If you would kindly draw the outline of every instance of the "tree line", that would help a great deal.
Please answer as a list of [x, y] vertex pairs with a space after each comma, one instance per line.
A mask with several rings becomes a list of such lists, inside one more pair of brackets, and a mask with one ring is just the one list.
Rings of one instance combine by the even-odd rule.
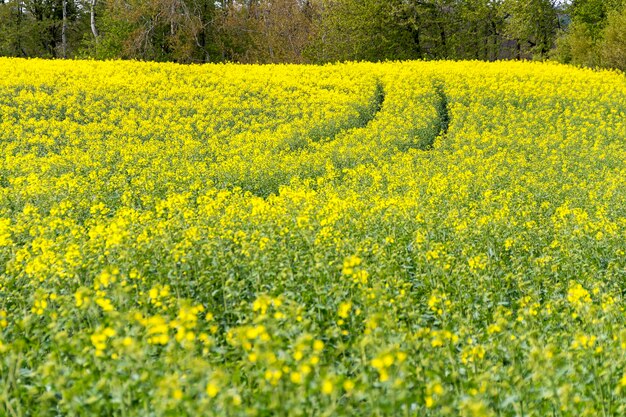
[[28, 57], [112, 59], [116, 58], [191, 63], [232, 61], [246, 63], [320, 63], [349, 60], [462, 59], [494, 60], [503, 59], [556, 59], [582, 65], [626, 68], [626, 0], [573, 0], [568, 2], [555, 0], [59, 0], [0, 0], [0, 55]]

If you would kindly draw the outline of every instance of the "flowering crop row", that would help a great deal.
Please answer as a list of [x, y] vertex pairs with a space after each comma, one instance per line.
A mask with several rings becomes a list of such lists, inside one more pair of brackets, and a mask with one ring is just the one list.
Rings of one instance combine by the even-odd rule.
[[273, 415], [558, 416], [625, 415], [626, 409], [626, 82], [623, 75], [541, 63], [355, 63], [320, 66], [173, 65], [144, 63], [0, 59], [0, 415], [265, 416]]

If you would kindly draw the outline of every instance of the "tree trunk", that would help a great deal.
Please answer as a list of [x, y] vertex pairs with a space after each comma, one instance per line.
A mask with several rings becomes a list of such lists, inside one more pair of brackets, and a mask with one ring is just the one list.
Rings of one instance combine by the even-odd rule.
[[63, 0], [62, 3], [62, 58], [65, 59], [67, 58], [67, 0]]
[[441, 57], [445, 58], [448, 58], [447, 36], [445, 29], [443, 24], [440, 23], [438, 24], [439, 28], [440, 36], [442, 49], [444, 55]]
[[22, 12], [23, 14], [22, 7], [22, 0], [17, 0], [17, 46], [17, 50], [22, 53], [25, 58], [27, 55], [24, 50], [22, 46], [21, 38], [22, 38], [21, 30]]
[[492, 18], [491, 22], [491, 26], [492, 30], [491, 34], [493, 42], [492, 43], [492, 48], [493, 48], [490, 55], [490, 60], [493, 61], [499, 59], [500, 54], [499, 35], [497, 26], [496, 22]]
[[98, 0], [91, 0], [90, 5], [90, 20], [91, 30], [93, 35], [96, 42], [97, 43], [99, 39], [99, 34], [96, 26], [95, 13], [95, 9], [97, 1]]
[[416, 26], [412, 28], [411, 33], [414, 45], [414, 49], [419, 59], [423, 59], [423, 53], [422, 49], [420, 35], [421, 37], [420, 29], [418, 25], [414, 25]]
[[173, 37], [174, 37], [175, 33], [175, 24], [174, 20], [175, 12], [175, 3], [173, 0], [170, 5], [170, 18], [169, 16], [170, 22], [170, 36]]

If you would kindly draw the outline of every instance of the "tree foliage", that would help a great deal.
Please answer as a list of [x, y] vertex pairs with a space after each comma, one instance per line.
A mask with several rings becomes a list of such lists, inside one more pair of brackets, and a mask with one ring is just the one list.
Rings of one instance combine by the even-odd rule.
[[[249, 63], [319, 63], [348, 60], [461, 59], [495, 60], [502, 59], [544, 59], [550, 55], [562, 61], [583, 65], [606, 65], [623, 68], [623, 18], [624, 0], [573, 0], [566, 8], [557, 0], [216, 0], [0, 0], [0, 55], [32, 57], [90, 57], [98, 59], [118, 58], [189, 63], [231, 61]], [[62, 7], [65, 2], [67, 13], [63, 19]], [[61, 34], [66, 27], [66, 42]]]
[[553, 53], [554, 57], [563, 62], [594, 67], [608, 67], [626, 70], [626, 0], [574, 0], [569, 6], [568, 11], [572, 21], [567, 30], [563, 31], [557, 42], [557, 47]]

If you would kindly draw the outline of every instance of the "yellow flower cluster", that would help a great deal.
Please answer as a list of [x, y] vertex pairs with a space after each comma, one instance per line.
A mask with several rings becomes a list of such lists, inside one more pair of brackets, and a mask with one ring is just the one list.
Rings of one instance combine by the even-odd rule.
[[623, 74], [542, 63], [417, 62], [347, 63], [322, 66], [192, 65], [122, 62], [21, 60], [0, 58], [0, 415], [171, 415], [250, 416], [256, 415], [617, 416], [626, 414], [626, 317], [624, 304], [626, 260], [626, 82]]

